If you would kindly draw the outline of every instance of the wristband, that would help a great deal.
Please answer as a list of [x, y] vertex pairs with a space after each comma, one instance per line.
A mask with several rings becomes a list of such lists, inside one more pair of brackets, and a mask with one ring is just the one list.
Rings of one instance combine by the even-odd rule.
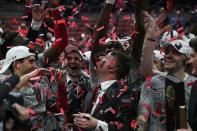
[[156, 40], [148, 37], [149, 38], [145, 38], [148, 40], [152, 42], [156, 42]]

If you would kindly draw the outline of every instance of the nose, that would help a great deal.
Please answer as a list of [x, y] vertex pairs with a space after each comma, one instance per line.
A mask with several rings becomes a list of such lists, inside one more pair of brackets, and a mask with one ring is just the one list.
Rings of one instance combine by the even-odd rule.
[[32, 63], [33, 67], [32, 65], [33, 69], [40, 68], [36, 65], [38, 64], [33, 63], [33, 65]]
[[188, 59], [188, 64], [192, 64], [193, 62], [193, 58], [192, 57]]

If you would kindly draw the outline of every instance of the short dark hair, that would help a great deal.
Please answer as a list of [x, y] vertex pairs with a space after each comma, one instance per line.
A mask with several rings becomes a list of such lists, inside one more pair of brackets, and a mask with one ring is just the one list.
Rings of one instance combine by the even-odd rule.
[[195, 52], [197, 52], [197, 37], [196, 37], [192, 39], [191, 39], [189, 43], [189, 46], [194, 49]]
[[120, 52], [112, 52], [111, 55], [114, 56], [117, 61], [115, 62], [117, 62], [116, 65], [116, 76], [118, 80], [123, 79], [128, 73], [130, 69], [130, 66], [129, 59], [124, 53]]

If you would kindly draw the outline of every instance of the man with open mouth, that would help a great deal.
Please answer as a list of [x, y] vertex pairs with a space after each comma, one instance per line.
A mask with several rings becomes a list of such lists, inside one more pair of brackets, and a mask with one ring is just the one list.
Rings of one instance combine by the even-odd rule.
[[83, 70], [83, 56], [79, 49], [76, 47], [72, 45], [70, 45], [66, 47], [65, 52], [66, 58], [65, 56], [66, 66], [66, 72], [68, 72], [64, 75], [66, 75], [65, 82], [67, 92], [68, 100], [69, 110], [68, 119], [68, 123], [72, 122], [73, 120], [72, 114], [74, 114], [82, 111], [85, 97], [87, 92], [90, 91], [90, 79], [88, 74], [84, 71]]

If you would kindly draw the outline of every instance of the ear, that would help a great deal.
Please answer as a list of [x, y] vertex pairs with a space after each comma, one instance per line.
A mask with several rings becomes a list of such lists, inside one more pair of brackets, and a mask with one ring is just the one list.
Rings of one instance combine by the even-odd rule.
[[68, 61], [66, 57], [64, 61], [65, 63], [67, 66]]
[[13, 65], [13, 69], [16, 69], [14, 68], [19, 69], [20, 67], [20, 62], [14, 62]]
[[83, 69], [84, 68], [86, 63], [85, 62], [84, 60], [81, 60], [79, 64], [81, 66], [79, 67]]

